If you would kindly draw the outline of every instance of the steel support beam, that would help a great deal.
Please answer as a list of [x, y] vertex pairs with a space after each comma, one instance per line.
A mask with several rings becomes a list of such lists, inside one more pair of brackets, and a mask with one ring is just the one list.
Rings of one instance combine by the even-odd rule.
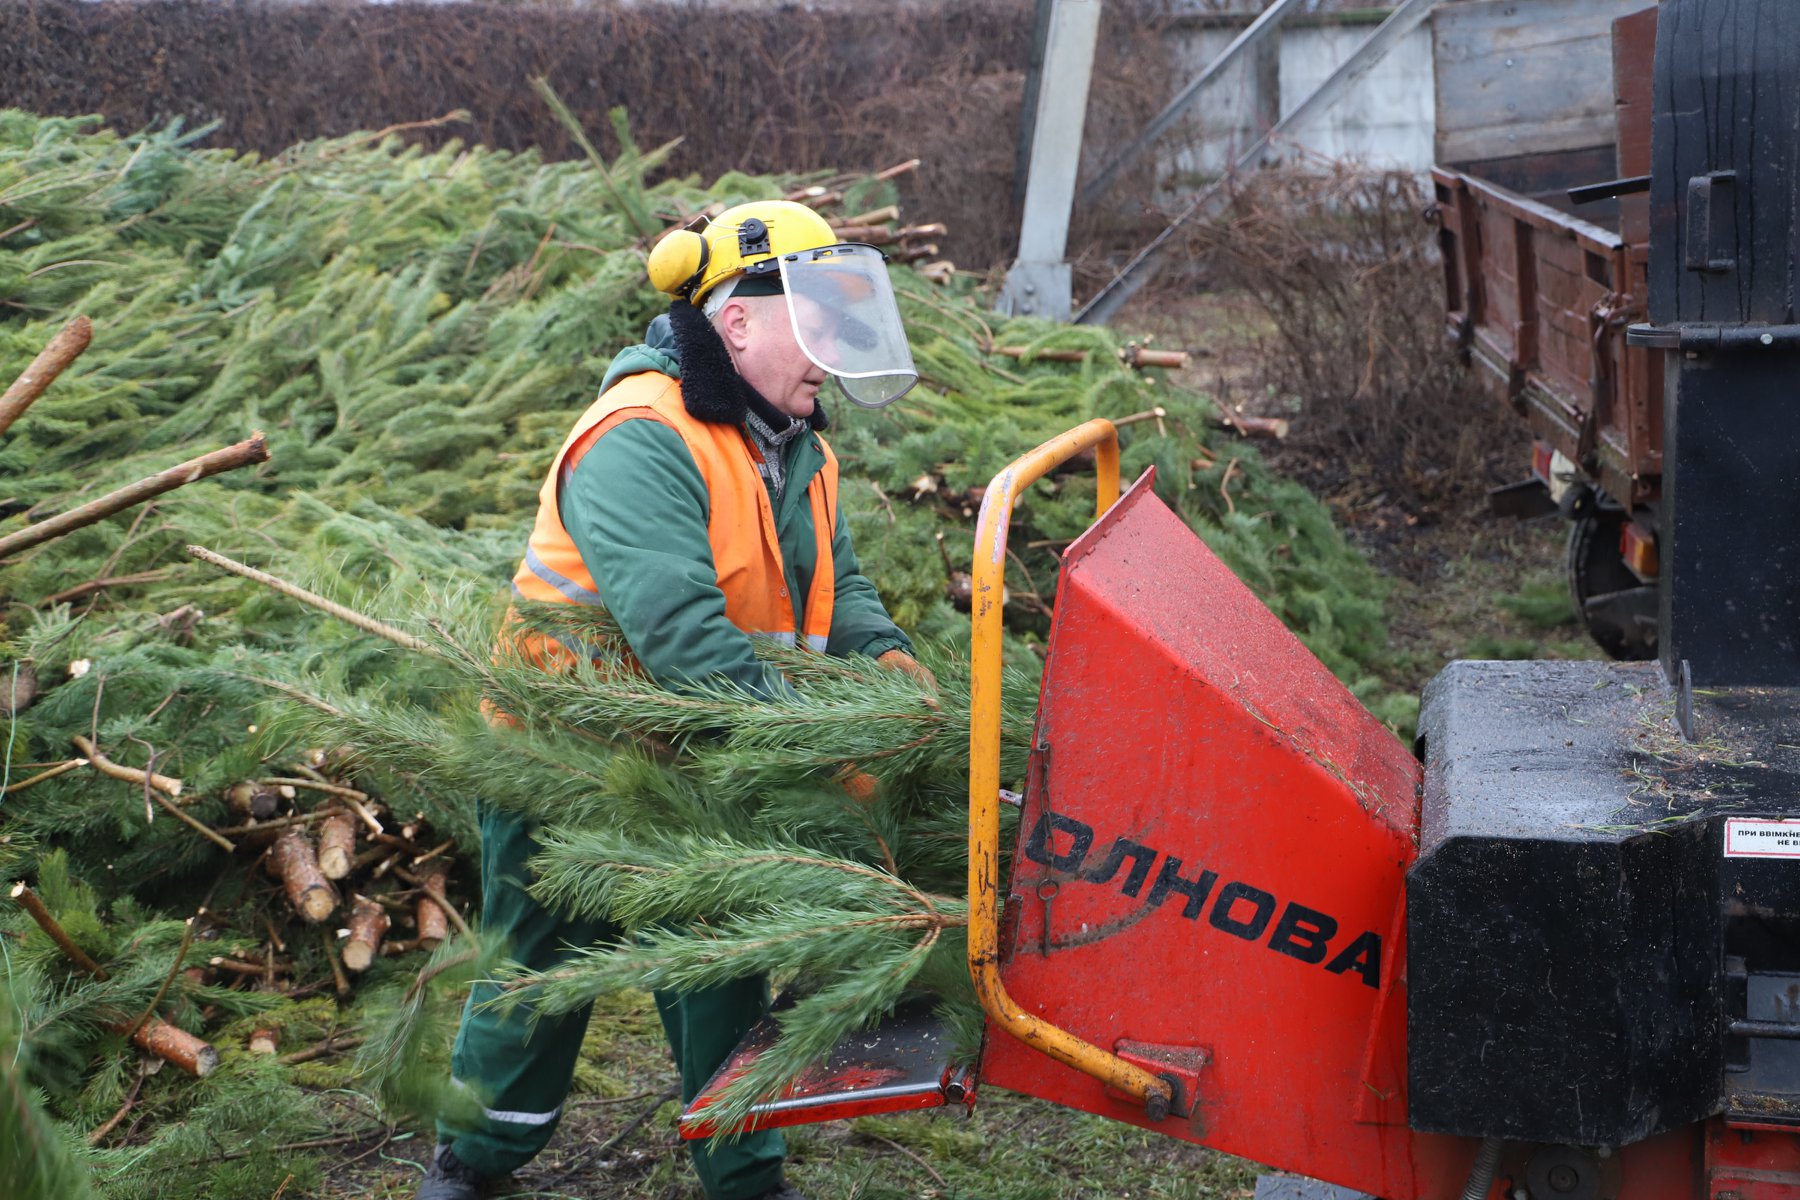
[[1249, 166], [1262, 164], [1271, 145], [1329, 106], [1383, 58], [1388, 51], [1428, 17], [1437, 0], [1404, 0], [1343, 64], [1291, 112], [1255, 142], [1237, 159], [1226, 177], [1202, 190], [1176, 218], [1074, 316], [1075, 323], [1104, 324], [1164, 266], [1167, 244], [1178, 231], [1194, 219], [1213, 216], [1224, 207], [1229, 181]]
[[1094, 55], [1103, 0], [1055, 0], [1045, 51], [1044, 65], [1035, 107], [1030, 168], [1023, 211], [1018, 257], [1009, 273], [997, 307], [1004, 313], [1067, 320], [1072, 307], [1072, 279], [1065, 256]]
[[1178, 92], [1157, 116], [1082, 187], [1078, 201], [1084, 207], [1092, 205], [1106, 193], [1121, 174], [1179, 119], [1207, 87], [1245, 54], [1257, 48], [1278, 29], [1283, 17], [1306, 0], [1275, 0], [1195, 77]]

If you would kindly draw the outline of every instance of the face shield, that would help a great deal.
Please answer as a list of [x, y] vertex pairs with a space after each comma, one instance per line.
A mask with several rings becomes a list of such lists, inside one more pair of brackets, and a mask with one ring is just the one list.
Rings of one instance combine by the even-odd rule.
[[918, 379], [882, 253], [871, 245], [841, 244], [782, 256], [778, 262], [789, 314], [800, 348], [812, 362], [835, 377], [848, 399], [864, 408], [879, 408], [901, 397]]

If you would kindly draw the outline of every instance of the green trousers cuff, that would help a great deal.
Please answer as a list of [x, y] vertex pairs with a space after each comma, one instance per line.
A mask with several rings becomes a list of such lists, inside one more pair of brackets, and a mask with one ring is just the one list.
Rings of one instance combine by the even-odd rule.
[[[523, 1166], [545, 1148], [560, 1122], [591, 1009], [553, 1017], [523, 1004], [503, 1013], [484, 1006], [498, 993], [493, 984], [478, 984], [471, 992], [453, 1052], [452, 1077], [480, 1104], [480, 1114], [470, 1119], [441, 1121], [437, 1131], [459, 1160], [486, 1176], [501, 1177]], [[532, 970], [554, 968], [577, 948], [617, 939], [618, 932], [601, 922], [569, 920], [542, 906], [526, 891], [528, 859], [539, 849], [527, 825], [509, 814], [489, 808], [482, 812], [483, 926], [506, 937], [512, 958]], [[767, 1008], [767, 981], [758, 977], [695, 993], [657, 993], [656, 1001], [680, 1075], [683, 1101], [691, 1100]], [[781, 1183], [785, 1145], [778, 1131], [762, 1131], [725, 1143], [690, 1142], [695, 1168], [710, 1200], [752, 1200]]]

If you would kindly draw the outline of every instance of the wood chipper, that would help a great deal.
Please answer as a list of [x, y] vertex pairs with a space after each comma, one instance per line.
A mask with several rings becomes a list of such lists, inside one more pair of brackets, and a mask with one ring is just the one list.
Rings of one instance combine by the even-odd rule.
[[[978, 1087], [999, 1086], [1158, 1131], [1385, 1200], [1770, 1200], [1800, 1196], [1800, 516], [1800, 435], [1787, 417], [1800, 390], [1800, 5], [1788, 0], [1664, 0], [1656, 45], [1648, 319], [1629, 336], [1665, 356], [1660, 662], [1453, 662], [1425, 690], [1416, 755], [1393, 738], [1156, 497], [1149, 473], [1120, 495], [1114, 429], [1094, 420], [1018, 459], [987, 489], [976, 541], [969, 842], [969, 966], [989, 1022], [979, 1064], [953, 1069], [929, 1029], [903, 1019], [849, 1045], [758, 1117], [774, 1125], [972, 1101]], [[1090, 446], [1097, 452], [1100, 516], [1064, 557], [1010, 879], [999, 877], [1000, 601], [1012, 503], [1036, 478]], [[708, 1132], [704, 1094], [683, 1120], [690, 1136]]]

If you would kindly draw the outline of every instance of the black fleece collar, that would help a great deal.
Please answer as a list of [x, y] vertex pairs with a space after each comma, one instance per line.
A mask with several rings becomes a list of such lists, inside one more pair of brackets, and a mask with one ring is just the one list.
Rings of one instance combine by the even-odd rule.
[[[773, 429], [785, 429], [791, 418], [776, 409], [737, 373], [724, 342], [705, 315], [685, 300], [677, 298], [671, 304], [669, 316], [681, 370], [680, 385], [684, 406], [690, 415], [703, 422], [742, 425], [745, 411], [754, 411]], [[817, 402], [806, 422], [814, 431], [824, 431], [830, 424], [822, 402]]]

